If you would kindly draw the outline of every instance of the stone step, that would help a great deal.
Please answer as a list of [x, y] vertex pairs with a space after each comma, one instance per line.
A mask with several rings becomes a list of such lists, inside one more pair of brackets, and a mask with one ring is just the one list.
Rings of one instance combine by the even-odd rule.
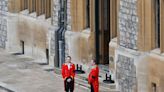
[[[116, 85], [114, 84], [106, 84], [102, 82], [100, 82], [100, 92], [120, 92], [116, 89]], [[88, 83], [87, 78], [83, 75], [76, 75], [76, 79], [75, 77], [76, 81], [75, 82], [80, 85], [87, 88], [90, 88], [90, 84], [89, 86]], [[61, 69], [57, 68], [55, 68], [54, 71], [55, 73], [61, 76]]]
[[[77, 80], [75, 82], [78, 84], [87, 88], [90, 89], [90, 86], [87, 81], [77, 78], [74, 78]], [[105, 87], [100, 84], [100, 89], [99, 87], [100, 91], [101, 92], [120, 92], [115, 89], [110, 89], [109, 87]]]
[[[109, 84], [103, 83], [103, 82], [102, 78], [101, 80], [99, 80], [100, 85], [104, 87], [106, 87], [112, 89], [116, 89], [116, 85], [114, 84]], [[87, 78], [84, 74], [84, 77], [81, 73], [81, 75], [76, 75], [76, 77], [85, 81], [87, 81]]]

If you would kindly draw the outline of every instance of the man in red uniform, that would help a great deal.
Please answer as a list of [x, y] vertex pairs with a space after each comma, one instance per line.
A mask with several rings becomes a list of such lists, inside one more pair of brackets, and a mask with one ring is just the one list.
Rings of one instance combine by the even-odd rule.
[[74, 84], [75, 70], [75, 66], [72, 62], [71, 64], [71, 57], [69, 56], [68, 55], [65, 62], [62, 66], [62, 76], [64, 80], [64, 84], [65, 90], [67, 92], [73, 92], [74, 90]]
[[88, 77], [88, 82], [91, 86], [91, 92], [99, 92], [99, 78], [98, 80], [99, 74], [99, 69], [97, 65], [96, 66], [96, 61], [95, 60], [91, 60], [91, 69], [90, 73]]

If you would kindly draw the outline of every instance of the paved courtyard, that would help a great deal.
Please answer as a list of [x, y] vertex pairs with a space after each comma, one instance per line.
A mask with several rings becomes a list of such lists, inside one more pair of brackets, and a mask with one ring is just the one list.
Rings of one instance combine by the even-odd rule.
[[[63, 82], [61, 77], [57, 75], [52, 72], [48, 72], [43, 70], [42, 66], [33, 62], [32, 63], [33, 59], [28, 58], [20, 56], [15, 56], [0, 50], [0, 88], [0, 92], [38, 92], [64, 92], [63, 87]], [[76, 84], [75, 89], [76, 87], [75, 92], [88, 92], [88, 89], [87, 89]], [[9, 89], [9, 90], [3, 89], [6, 88]], [[3, 86], [4, 88], [2, 88]], [[9, 91], [10, 89], [11, 91]]]

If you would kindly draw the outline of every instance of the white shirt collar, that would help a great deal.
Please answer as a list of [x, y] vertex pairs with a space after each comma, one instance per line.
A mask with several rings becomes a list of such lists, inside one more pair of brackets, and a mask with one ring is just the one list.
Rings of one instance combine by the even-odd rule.
[[68, 63], [67, 65], [69, 70], [71, 67], [71, 63]]

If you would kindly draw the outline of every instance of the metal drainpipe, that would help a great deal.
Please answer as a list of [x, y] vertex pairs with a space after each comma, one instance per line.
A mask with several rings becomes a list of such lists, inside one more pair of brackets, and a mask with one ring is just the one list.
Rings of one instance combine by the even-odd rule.
[[63, 55], [62, 61], [62, 65], [65, 61], [65, 33], [67, 30], [67, 0], [64, 0], [64, 30], [62, 31], [62, 35], [63, 47], [62, 45], [63, 49], [62, 53], [63, 52], [62, 56]]
[[58, 35], [57, 36], [58, 44], [57, 42], [58, 48], [58, 62], [59, 62], [58, 66], [60, 69], [65, 60], [65, 35], [67, 23], [66, 21], [67, 19], [66, 20], [67, 15], [66, 17], [67, 13], [66, 15], [67, 6], [66, 8], [67, 4], [67, 1], [65, 0], [61, 0], [60, 3], [61, 6], [60, 11], [60, 24], [59, 25], [60, 27], [57, 33]]

